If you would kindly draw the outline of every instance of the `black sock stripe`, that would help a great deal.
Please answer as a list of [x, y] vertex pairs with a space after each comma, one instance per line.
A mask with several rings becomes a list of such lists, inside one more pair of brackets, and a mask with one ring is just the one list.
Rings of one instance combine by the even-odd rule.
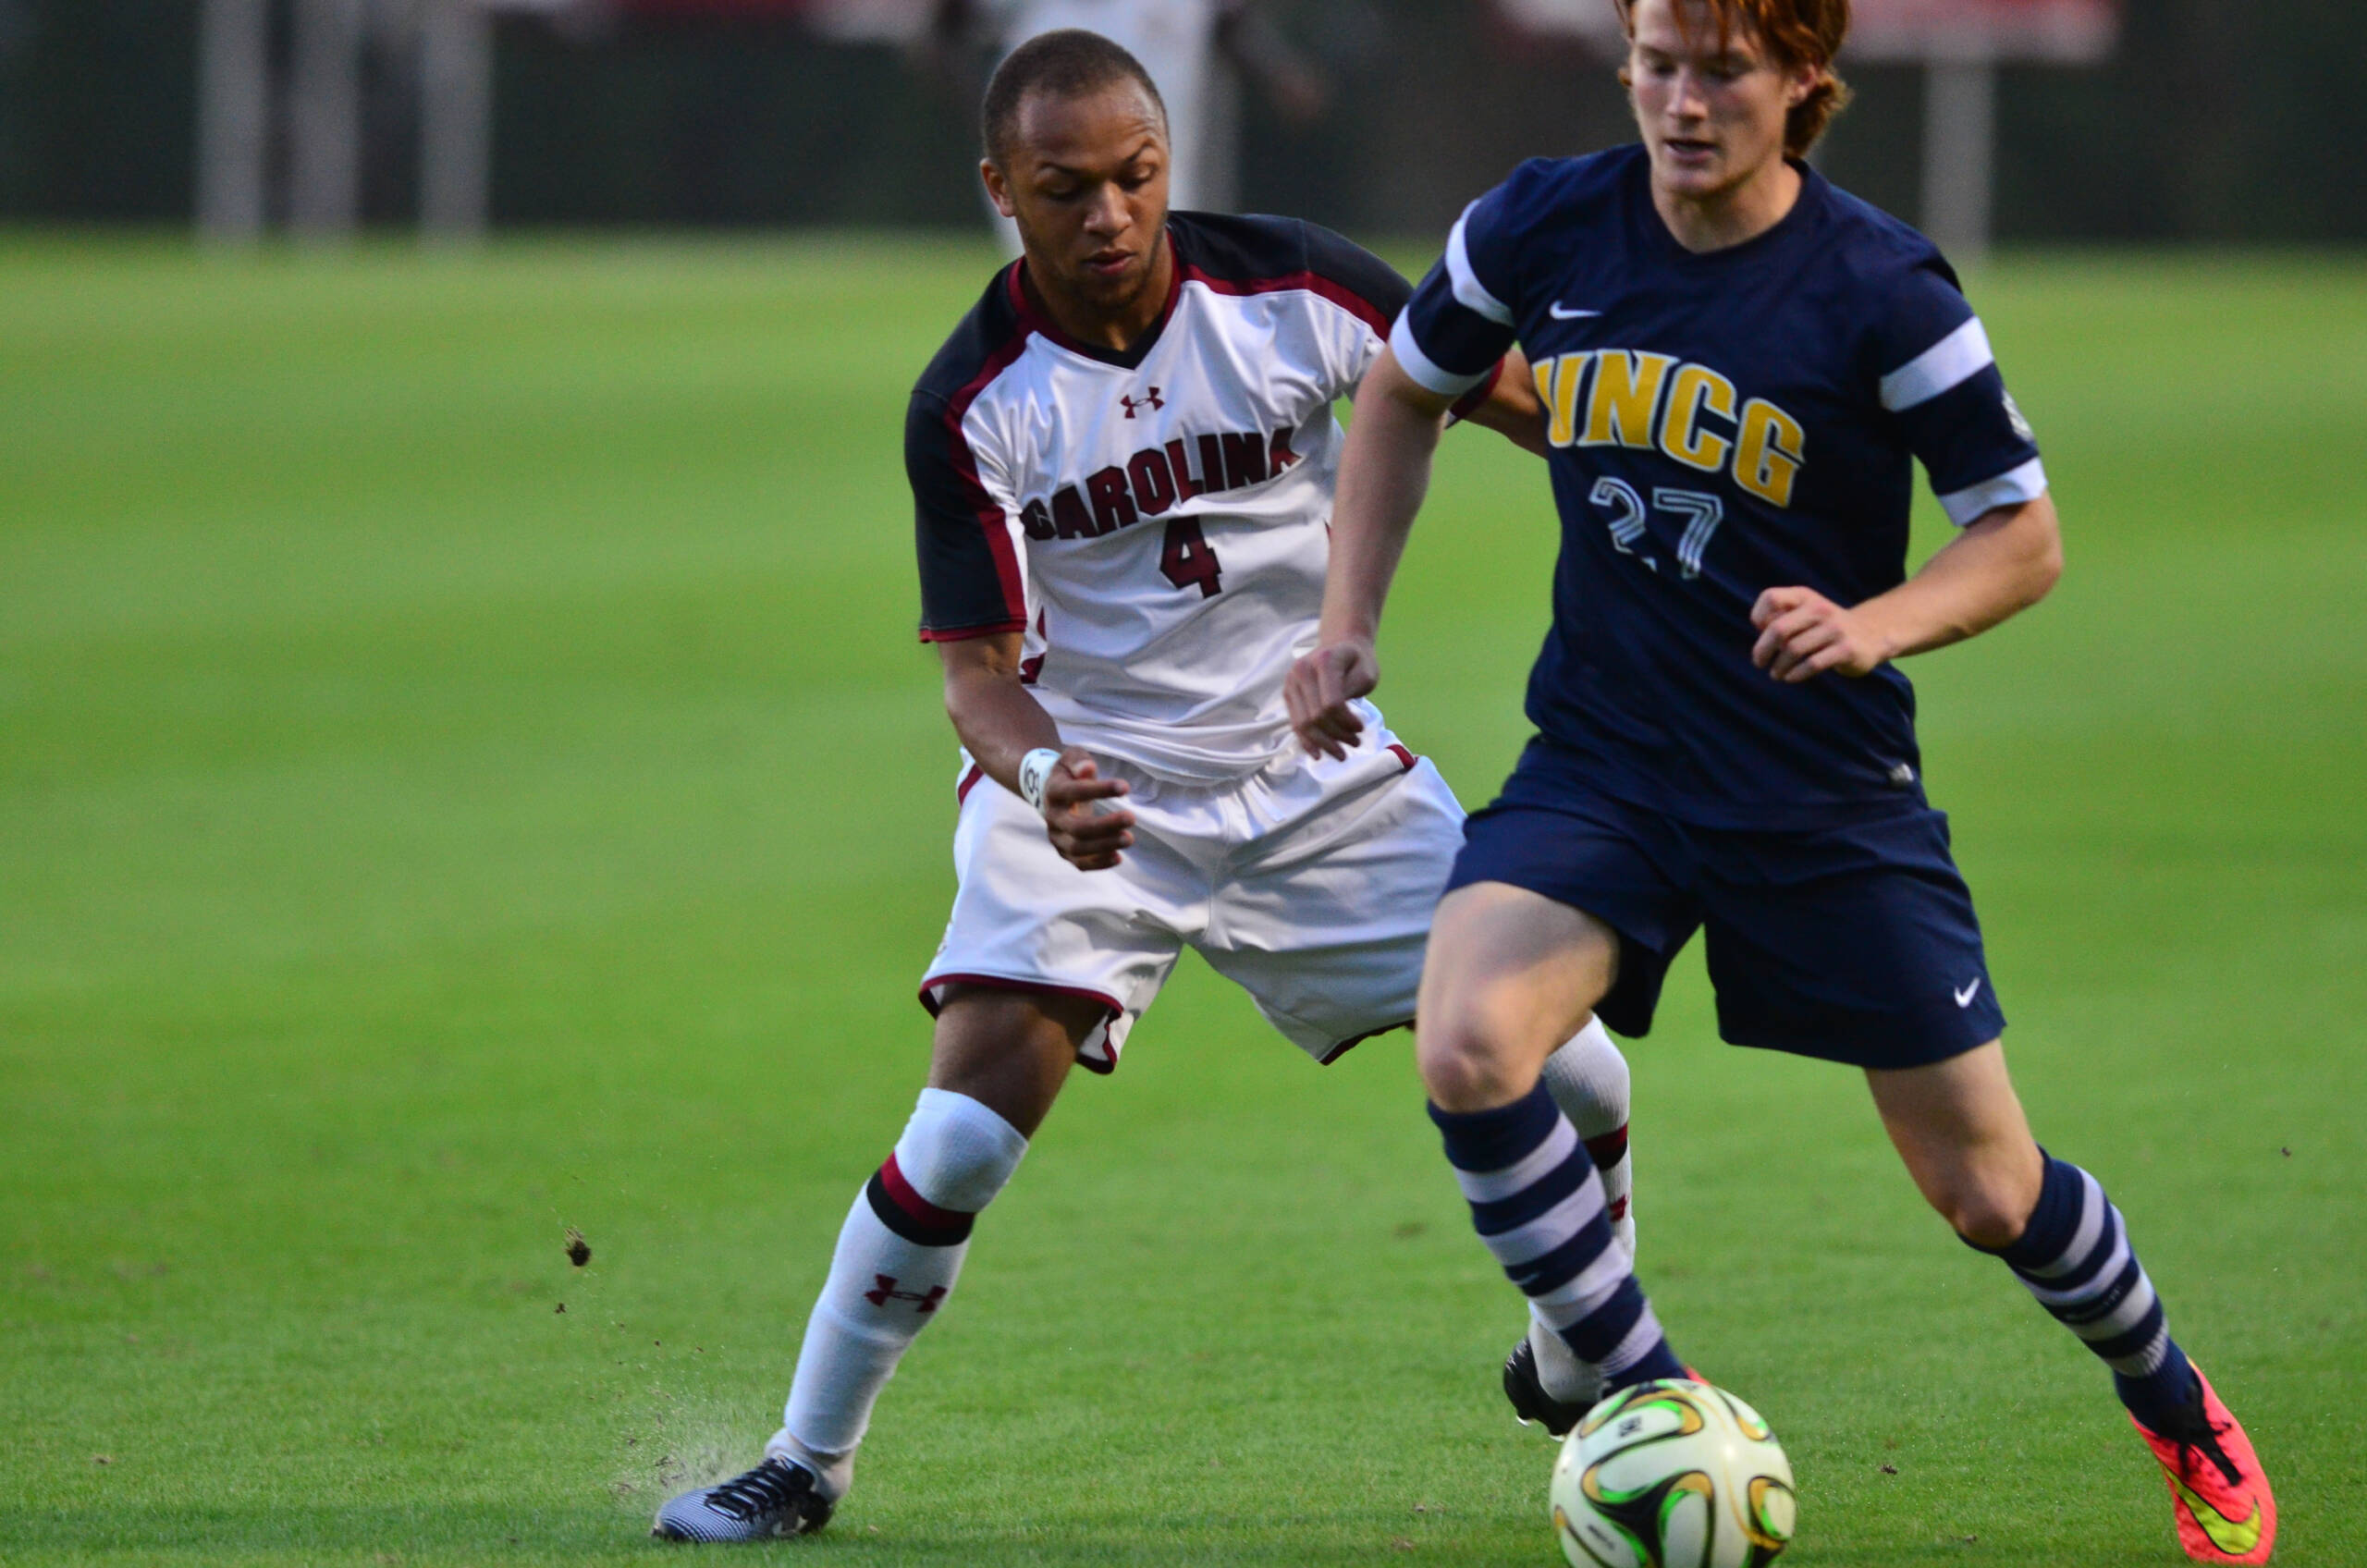
[[2165, 1315], [2158, 1297], [2135, 1326], [2126, 1332], [2108, 1340], [2091, 1342], [2088, 1348], [2101, 1359], [2110, 1361], [2136, 1354], [2144, 1349], [2165, 1328]]
[[2114, 1253], [2122, 1247], [2123, 1234], [2116, 1212], [2107, 1203], [2104, 1221], [2093, 1248], [2067, 1271], [2038, 1282], [2044, 1288], [2057, 1292], [2076, 1290], [2094, 1280], [2109, 1262]]
[[1607, 1169], [1615, 1166], [1627, 1156], [1629, 1141], [1629, 1127], [1624, 1123], [1610, 1133], [1581, 1140], [1590, 1158], [1599, 1169]]
[[1613, 1234], [1607, 1214], [1600, 1211], [1556, 1247], [1525, 1263], [1505, 1267], [1506, 1275], [1528, 1295], [1543, 1294], [1557, 1290], [1592, 1265], [1613, 1243]]
[[2081, 1325], [2099, 1321], [2119, 1308], [2145, 1277], [2140, 1264], [2132, 1255], [2122, 1270], [2110, 1283], [2093, 1295], [2052, 1308], [2054, 1316], [2067, 1325]]
[[1507, 1106], [1481, 1112], [1455, 1113], [1443, 1111], [1433, 1103], [1429, 1106], [1429, 1116], [1440, 1129], [1448, 1160], [1461, 1171], [1484, 1172], [1504, 1170], [1534, 1151], [1551, 1135], [1561, 1113], [1540, 1079], [1529, 1095]]
[[889, 1194], [881, 1175], [876, 1171], [865, 1188], [871, 1208], [883, 1224], [900, 1237], [917, 1245], [938, 1247], [954, 1245], [967, 1240], [971, 1233], [974, 1217], [964, 1216], [958, 1226], [933, 1226], [923, 1222], [897, 1204]]
[[1592, 1163], [1576, 1147], [1570, 1156], [1527, 1187], [1504, 1199], [1469, 1203], [1475, 1227], [1481, 1236], [1496, 1235], [1535, 1219], [1581, 1189], [1593, 1170]]
[[1584, 1360], [1599, 1365], [1613, 1354], [1642, 1317], [1647, 1305], [1642, 1290], [1632, 1275], [1623, 1280], [1611, 1298], [1586, 1317], [1560, 1331], [1562, 1339]]
[[2040, 1196], [2020, 1237], [2002, 1249], [1973, 1246], [2004, 1258], [2013, 1269], [2028, 1278], [2029, 1270], [2055, 1263], [2073, 1243], [2085, 1210], [2086, 1184], [2078, 1167], [2044, 1155], [2045, 1164]]
[[2037, 1266], [2009, 1265], [2027, 1284], [2052, 1292], [2076, 1291], [2094, 1277], [2106, 1264], [2121, 1241], [2121, 1230], [2108, 1207], [2105, 1222], [2091, 1247], [2072, 1265], [2052, 1275], [2037, 1271], [2042, 1268], [2051, 1268], [2065, 1261], [2060, 1255], [2042, 1260]]

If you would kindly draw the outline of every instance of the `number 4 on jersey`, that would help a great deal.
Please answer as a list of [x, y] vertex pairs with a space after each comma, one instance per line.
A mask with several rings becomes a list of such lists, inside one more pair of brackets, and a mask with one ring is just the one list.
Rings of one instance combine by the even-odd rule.
[[1212, 597], [1221, 590], [1220, 567], [1217, 556], [1206, 541], [1196, 519], [1180, 518], [1169, 521], [1164, 535], [1160, 570], [1167, 579], [1179, 589], [1197, 585], [1203, 597]]

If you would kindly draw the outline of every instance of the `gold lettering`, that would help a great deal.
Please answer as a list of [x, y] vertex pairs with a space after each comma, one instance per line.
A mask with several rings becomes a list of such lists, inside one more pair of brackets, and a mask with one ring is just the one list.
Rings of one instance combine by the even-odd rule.
[[1619, 349], [1599, 350], [1585, 432], [1578, 444], [1587, 446], [1617, 445], [1646, 449], [1652, 446], [1653, 421], [1664, 380], [1676, 361], [1670, 355]]
[[1789, 506], [1796, 473], [1804, 462], [1804, 433], [1799, 423], [1781, 409], [1765, 399], [1752, 398], [1743, 408], [1734, 476], [1737, 485], [1782, 508]]
[[1707, 472], [1718, 472], [1733, 445], [1728, 439], [1699, 429], [1699, 417], [1704, 410], [1730, 422], [1734, 417], [1735, 389], [1725, 378], [1699, 364], [1687, 363], [1678, 371], [1672, 385], [1661, 431], [1661, 447], [1671, 458]]
[[1566, 447], [1574, 442], [1577, 390], [1593, 351], [1560, 355], [1532, 366], [1541, 402], [1550, 417], [1549, 442], [1552, 447]]

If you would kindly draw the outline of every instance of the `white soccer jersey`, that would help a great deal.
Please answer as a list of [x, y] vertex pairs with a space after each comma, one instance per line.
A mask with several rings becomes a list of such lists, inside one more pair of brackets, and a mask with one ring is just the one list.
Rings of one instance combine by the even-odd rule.
[[1070, 340], [1028, 303], [1017, 263], [1001, 272], [932, 363], [912, 397], [906, 461], [916, 502], [925, 641], [1025, 631], [1024, 678], [1068, 740], [1179, 780], [1212, 782], [1256, 772], [1283, 750], [1289, 732], [1282, 683], [1294, 659], [1313, 646], [1328, 557], [1328, 524], [1343, 433], [1331, 410], [1377, 357], [1409, 288], [1386, 263], [1329, 231], [1294, 220], [1171, 214], [1167, 230], [1176, 261], [1174, 290], [1158, 325], [1128, 352]]

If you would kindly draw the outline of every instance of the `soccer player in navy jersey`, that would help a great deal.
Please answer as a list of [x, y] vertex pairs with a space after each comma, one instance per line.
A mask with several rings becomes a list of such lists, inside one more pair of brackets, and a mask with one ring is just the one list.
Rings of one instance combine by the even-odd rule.
[[[2037, 448], [1951, 269], [1923, 237], [1832, 186], [1801, 161], [1842, 95], [1830, 64], [1847, 27], [1846, 0], [1631, 0], [1625, 71], [1642, 143], [1581, 158], [1531, 161], [1467, 209], [1361, 387], [1341, 479], [1319, 647], [1294, 669], [1287, 691], [1301, 741], [1324, 753], [1359, 736], [1352, 702], [1377, 685], [1374, 637], [1389, 584], [1427, 484], [1440, 410], [1518, 341], [1550, 415], [1551, 474], [1563, 530], [1551, 627], [1527, 692], [1536, 735], [1497, 802], [1473, 817], [1433, 928], [1418, 1003], [1417, 1056], [1446, 1150], [1490, 1249], [1575, 1351], [1615, 1386], [1681, 1372], [1624, 1256], [1609, 1241], [1585, 1150], [1539, 1084], [1539, 1062], [1591, 1009], [1622, 1034], [1646, 1032], [1666, 965], [1700, 928], [1725, 1039], [1858, 1065], [1912, 1179], [1967, 1243], [1997, 1256], [2112, 1369], [2116, 1391], [2165, 1472], [2182, 1547], [2201, 1562], [2263, 1562], [2274, 1544], [2275, 1501], [2244, 1432], [2176, 1341], [2117, 1212], [2093, 1176], [2035, 1144], [2005, 1069], [1999, 1003], [1944, 818], [1923, 797], [1910, 685], [1893, 661], [1979, 634], [2042, 597], [2060, 573], [2058, 526]], [[1913, 462], [1920, 460], [1958, 534], [1910, 577], [1905, 570]], [[1516, 1405], [1565, 1427], [1580, 1411], [1520, 1350], [1506, 1369]]]

